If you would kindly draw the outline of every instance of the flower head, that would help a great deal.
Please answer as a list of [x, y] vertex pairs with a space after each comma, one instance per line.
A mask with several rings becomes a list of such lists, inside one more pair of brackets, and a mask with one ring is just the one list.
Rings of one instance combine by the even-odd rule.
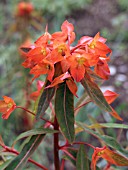
[[[68, 21], [64, 21], [64, 22], [61, 27], [61, 31], [50, 34], [47, 29], [47, 26], [45, 33], [41, 36], [35, 41], [34, 45], [29, 47], [30, 49], [26, 54], [26, 59], [22, 65], [26, 68], [30, 68], [30, 74], [33, 74], [34, 76], [33, 80], [39, 77], [44, 74], [48, 74], [47, 78], [52, 84], [53, 86], [54, 82], [54, 79], [58, 77], [60, 77], [57, 80], [64, 74], [67, 73], [72, 76], [68, 79], [68, 84], [74, 84], [75, 90], [75, 91], [72, 93], [76, 95], [76, 92], [75, 81], [80, 82], [84, 77], [87, 70], [91, 69], [93, 73], [100, 77], [102, 78], [100, 79], [108, 79], [108, 77], [110, 73], [109, 68], [107, 63], [109, 60], [108, 54], [111, 53], [111, 49], [105, 44], [106, 40], [105, 38], [101, 37], [99, 33], [97, 33], [94, 37], [84, 36], [79, 40], [77, 45], [75, 46], [70, 45], [74, 42], [75, 38], [74, 28], [73, 24], [69, 23]], [[57, 67], [58, 63], [60, 65], [60, 69], [61, 71], [57, 73]], [[64, 79], [66, 83], [67, 79]], [[56, 81], [59, 85], [59, 81], [58, 81]]]
[[21, 16], [22, 17], [23, 16], [30, 15], [34, 9], [33, 5], [29, 2], [21, 2], [18, 4], [17, 11], [17, 16]]
[[15, 110], [16, 106], [16, 105], [12, 98], [11, 98], [7, 96], [3, 96], [3, 99], [5, 100], [0, 100], [0, 112], [3, 113], [2, 116], [3, 119], [8, 119], [8, 118], [13, 111]]
[[119, 166], [128, 166], [128, 158], [125, 157], [119, 154], [114, 151], [111, 150], [105, 146], [102, 148], [96, 147], [94, 150], [94, 152], [92, 156], [91, 169], [92, 170], [96, 170], [96, 163], [100, 157], [101, 158], [102, 158], [106, 160], [109, 164], [113, 164]]

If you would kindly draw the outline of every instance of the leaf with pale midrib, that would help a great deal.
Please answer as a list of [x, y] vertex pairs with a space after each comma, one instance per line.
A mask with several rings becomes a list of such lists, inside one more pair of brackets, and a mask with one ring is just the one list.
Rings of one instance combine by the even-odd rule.
[[20, 154], [14, 159], [13, 160], [6, 168], [6, 170], [23, 170], [23, 169], [25, 166], [28, 160], [33, 153], [37, 148], [42, 140], [45, 136], [45, 134], [41, 134], [43, 135], [35, 135], [31, 137], [29, 141], [23, 148]]
[[35, 104], [35, 108], [34, 111], [36, 114], [36, 119], [40, 119], [38, 118], [42, 115], [41, 114], [45, 113], [45, 112], [48, 107], [50, 102], [54, 95], [55, 89], [54, 87], [50, 88], [44, 88], [47, 87], [50, 83], [48, 80], [45, 85], [42, 87], [40, 96], [38, 98]]
[[71, 143], [74, 141], [75, 134], [74, 125], [74, 97], [73, 95], [68, 88], [66, 84], [67, 83], [62, 83], [64, 84], [61, 84], [58, 88], [56, 92], [55, 103], [55, 111], [58, 122], [62, 132], [68, 141]]
[[87, 92], [93, 102], [104, 111], [108, 112], [116, 118], [120, 120], [122, 120], [120, 116], [116, 113], [108, 103], [105, 98], [102, 92], [96, 83], [92, 81], [87, 73], [86, 73], [84, 77], [81, 81], [81, 83]]

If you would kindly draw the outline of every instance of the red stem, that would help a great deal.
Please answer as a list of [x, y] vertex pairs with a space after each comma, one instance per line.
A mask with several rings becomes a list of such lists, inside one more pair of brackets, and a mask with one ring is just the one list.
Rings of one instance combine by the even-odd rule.
[[43, 169], [44, 170], [49, 170], [47, 168], [33, 160], [29, 158], [28, 161]]
[[[6, 151], [8, 152], [15, 153], [13, 154], [19, 155], [19, 152], [11, 148], [4, 145], [1, 146], [5, 149], [5, 153]], [[42, 165], [38, 163], [32, 159], [29, 158], [28, 161], [34, 164], [44, 170], [49, 170], [47, 168]]]
[[[58, 145], [59, 139], [59, 134], [58, 133], [54, 133], [54, 162], [55, 170], [60, 170], [59, 161], [59, 143]], [[55, 115], [54, 126], [54, 130], [59, 130], [59, 126]]]
[[71, 145], [72, 144], [66, 144], [60, 147], [60, 148], [58, 149], [63, 150], [63, 148], [70, 147], [74, 144], [82, 144], [87, 145], [94, 149], [96, 148], [92, 145], [85, 142], [75, 142]]
[[65, 160], [66, 159], [62, 159], [60, 170], [64, 170]]
[[32, 112], [21, 106], [16, 106], [16, 108], [19, 108], [33, 115], [34, 117], [35, 115], [36, 114]]
[[[35, 116], [37, 115], [29, 110], [27, 110], [27, 109], [20, 106], [16, 106], [16, 108], [19, 108], [33, 115], [34, 116]], [[53, 123], [49, 121], [44, 118], [41, 117], [41, 119], [51, 124], [52, 126], [53, 124]]]
[[75, 142], [72, 144], [82, 144], [87, 145], [94, 149], [96, 148], [92, 145], [85, 142]]
[[84, 103], [78, 107], [73, 110], [75, 111], [79, 109], [89, 103], [92, 102], [91, 100], [89, 101]]
[[62, 148], [60, 149], [64, 152], [70, 157], [74, 160], [76, 160], [76, 158], [74, 158], [72, 154], [67, 151], [66, 149]]

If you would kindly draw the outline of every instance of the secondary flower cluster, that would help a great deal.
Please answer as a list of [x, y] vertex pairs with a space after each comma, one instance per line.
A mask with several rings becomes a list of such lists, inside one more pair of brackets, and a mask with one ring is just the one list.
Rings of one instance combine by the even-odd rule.
[[12, 98], [11, 98], [7, 96], [3, 96], [3, 99], [5, 100], [0, 100], [0, 113], [3, 113], [2, 116], [3, 119], [8, 119], [8, 118], [12, 112], [16, 109], [16, 105]]
[[32, 13], [34, 9], [33, 5], [29, 2], [20, 2], [17, 7], [17, 10], [16, 15], [22, 17], [24, 17], [31, 14]]
[[[37, 78], [43, 74], [47, 74], [47, 79], [51, 82], [51, 86], [54, 86], [64, 81], [66, 81], [67, 84], [69, 88], [74, 95], [76, 95], [77, 88], [74, 81], [79, 82], [83, 79], [86, 72], [91, 75], [91, 74], [95, 74], [96, 75], [102, 79], [108, 79], [108, 77], [110, 73], [109, 68], [107, 63], [109, 60], [109, 56], [107, 56], [111, 54], [111, 49], [105, 44], [106, 40], [105, 38], [101, 37], [99, 33], [97, 33], [94, 37], [84, 36], [79, 40], [76, 46], [74, 46], [70, 45], [74, 42], [75, 38], [74, 26], [70, 23], [68, 21], [64, 21], [64, 22], [61, 27], [61, 31], [60, 32], [56, 32], [52, 34], [48, 33], [47, 28], [46, 29], [45, 33], [35, 41], [34, 45], [31, 45], [27, 50], [26, 55], [26, 59], [22, 65], [26, 68], [31, 68], [30, 73], [34, 75], [34, 76], [33, 80]], [[56, 65], [59, 64], [60, 66], [61, 72], [56, 75], [55, 76], [56, 69]]]

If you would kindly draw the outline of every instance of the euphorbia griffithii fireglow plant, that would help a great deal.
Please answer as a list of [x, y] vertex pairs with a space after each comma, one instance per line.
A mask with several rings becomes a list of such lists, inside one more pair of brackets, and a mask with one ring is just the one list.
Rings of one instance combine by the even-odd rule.
[[[115, 118], [121, 121], [123, 120], [110, 105], [119, 95], [108, 90], [103, 94], [96, 82], [105, 80], [109, 78], [110, 72], [108, 65], [112, 51], [106, 44], [106, 39], [100, 36], [98, 32], [94, 37], [82, 36], [76, 45], [72, 45], [75, 40], [74, 26], [66, 20], [61, 27], [61, 31], [50, 34], [48, 31], [47, 26], [44, 34], [36, 40], [34, 44], [27, 47], [20, 47], [24, 51], [25, 59], [22, 65], [26, 68], [30, 68], [30, 74], [34, 75], [32, 81], [44, 75], [46, 75], [45, 83], [39, 80], [37, 82], [37, 91], [32, 93], [30, 97], [35, 100], [35, 110], [32, 112], [25, 108], [16, 105], [10, 97], [9, 105], [6, 99], [8, 98], [4, 95], [4, 101], [0, 101], [0, 111], [4, 113], [2, 117], [7, 119], [12, 111], [17, 108], [20, 108], [35, 116], [37, 121], [40, 120], [47, 122], [40, 127], [29, 131], [19, 136], [14, 143], [13, 148], [18, 139], [29, 136], [28, 144], [24, 144], [23, 150], [19, 153], [11, 148], [9, 148], [13, 154], [19, 155], [7, 166], [7, 170], [10, 170], [10, 168], [17, 169], [25, 166], [27, 160], [35, 164], [39, 167], [46, 170], [46, 167], [37, 163], [30, 159], [31, 154], [35, 151], [36, 147], [42, 142], [47, 133], [54, 133], [54, 165], [56, 170], [64, 170], [65, 162], [67, 159], [72, 160], [77, 169], [96, 170], [96, 162], [101, 157], [107, 161], [108, 163], [106, 170], [113, 164], [120, 166], [128, 166], [128, 159], [124, 153], [126, 153], [118, 147], [115, 139], [111, 137], [103, 135], [92, 130], [92, 128], [102, 128], [107, 124], [99, 124], [97, 123], [90, 126], [84, 123], [79, 122], [75, 122], [75, 112], [79, 110], [83, 106], [91, 102], [93, 102], [104, 111], [110, 113]], [[75, 134], [85, 131], [95, 136], [101, 143], [105, 147], [95, 147], [85, 141], [81, 142], [75, 141]], [[87, 95], [82, 102], [77, 94], [78, 87], [76, 83], [81, 83]], [[93, 148], [94, 152], [92, 156], [91, 165], [89, 165], [89, 159], [84, 149], [84, 145]], [[52, 111], [51, 119], [47, 120], [43, 117], [48, 107], [50, 107]], [[62, 145], [59, 142], [59, 133], [63, 136], [65, 143], [66, 144]], [[77, 97], [79, 101], [76, 108], [74, 108], [74, 97]], [[60, 149], [63, 152], [64, 156], [60, 158], [59, 153]], [[120, 127], [120, 124], [112, 124], [113, 127], [117, 126]], [[75, 145], [80, 145], [79, 149], [73, 147]], [[3, 148], [8, 151], [3, 143], [2, 145]], [[112, 147], [115, 151], [113, 151], [107, 147]], [[115, 142], [114, 146], [111, 141]], [[117, 151], [118, 151], [122, 154], [115, 152]], [[54, 105], [54, 108], [51, 106]]]

